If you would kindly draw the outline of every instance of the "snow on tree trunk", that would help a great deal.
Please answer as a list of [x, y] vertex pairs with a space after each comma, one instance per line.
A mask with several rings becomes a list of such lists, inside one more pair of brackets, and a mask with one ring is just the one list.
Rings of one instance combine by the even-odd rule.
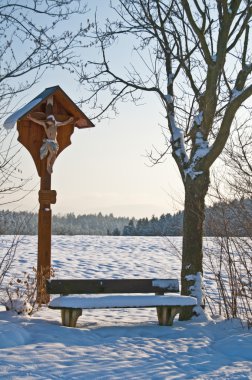
[[[209, 171], [207, 171], [202, 174], [197, 176], [193, 179], [188, 175], [185, 180], [185, 202], [183, 228], [183, 252], [182, 259], [181, 282], [181, 295], [193, 295], [196, 285], [197, 274], [200, 273], [203, 275], [203, 252], [202, 248], [203, 244], [203, 228], [205, 205], [205, 198], [208, 188], [210, 179], [209, 178]], [[180, 315], [180, 320], [188, 320], [192, 315], [193, 310], [183, 310]], [[205, 300], [201, 299], [199, 302], [203, 304]]]

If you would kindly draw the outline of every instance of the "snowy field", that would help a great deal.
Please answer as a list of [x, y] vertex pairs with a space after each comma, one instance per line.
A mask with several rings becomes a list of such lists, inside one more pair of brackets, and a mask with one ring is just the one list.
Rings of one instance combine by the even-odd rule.
[[[44, 308], [31, 317], [17, 316], [10, 312], [0, 311], [0, 379], [116, 379], [202, 379], [252, 379], [252, 337], [251, 330], [243, 329], [238, 321], [226, 321], [208, 318], [186, 322], [175, 321], [172, 327], [162, 327], [157, 325], [155, 309], [85, 310], [78, 321], [78, 327], [74, 329], [61, 326], [59, 312]], [[53, 241], [52, 256], [57, 278], [180, 278], [180, 264], [173, 245], [181, 248], [181, 238], [174, 238], [170, 241], [159, 237], [122, 237], [54, 236]], [[16, 258], [11, 271], [13, 276], [20, 276], [22, 271], [30, 271], [36, 264], [36, 237], [24, 237], [18, 247]], [[12, 237], [2, 237], [0, 241], [1, 252], [9, 243]], [[206, 274], [207, 287], [212, 286], [209, 272]]]

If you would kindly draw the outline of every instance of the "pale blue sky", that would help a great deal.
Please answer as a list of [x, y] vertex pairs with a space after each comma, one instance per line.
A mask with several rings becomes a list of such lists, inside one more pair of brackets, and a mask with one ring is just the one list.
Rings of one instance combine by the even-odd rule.
[[[182, 208], [183, 196], [183, 188], [178, 171], [171, 157], [164, 163], [148, 168], [149, 161], [146, 157], [146, 151], [150, 150], [153, 145], [160, 149], [164, 148], [164, 139], [160, 124], [165, 125], [165, 119], [161, 116], [162, 108], [157, 99], [152, 95], [145, 99], [145, 104], [137, 107], [129, 103], [118, 106], [120, 113], [115, 119], [100, 121], [94, 129], [76, 130], [72, 140], [72, 145], [65, 150], [58, 158], [55, 164], [52, 179], [52, 188], [58, 192], [57, 204], [52, 206], [53, 212], [62, 214], [73, 211], [77, 214], [88, 213], [113, 213], [113, 215], [142, 217], [177, 211]], [[39, 84], [33, 87], [19, 105], [26, 103], [47, 87], [58, 85], [74, 100], [78, 100], [83, 95], [84, 89], [79, 86], [75, 77], [61, 70], [56, 70], [47, 72]], [[37, 188], [17, 205], [19, 210], [35, 211], [38, 207], [37, 195], [39, 179], [32, 159], [27, 151], [23, 148], [21, 166], [24, 176], [33, 176], [30, 186], [37, 184]], [[121, 71], [122, 61], [116, 59], [124, 54], [129, 58], [130, 47], [126, 50], [119, 46], [115, 53], [113, 65]], [[91, 4], [99, 4], [99, 12], [106, 16], [108, 1], [97, 0]], [[92, 113], [86, 105], [82, 108], [88, 117]], [[84, 54], [94, 54], [90, 50]]]

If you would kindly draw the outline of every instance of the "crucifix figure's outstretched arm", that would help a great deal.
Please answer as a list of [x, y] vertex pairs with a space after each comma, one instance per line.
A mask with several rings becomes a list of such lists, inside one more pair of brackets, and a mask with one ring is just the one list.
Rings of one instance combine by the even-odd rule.
[[72, 123], [74, 121], [74, 117], [71, 117], [67, 120], [62, 122], [58, 122], [57, 120], [56, 124], [57, 128], [58, 126], [62, 126]]
[[29, 114], [27, 116], [28, 119], [44, 127], [45, 127], [45, 122], [44, 120], [40, 120], [33, 117]]

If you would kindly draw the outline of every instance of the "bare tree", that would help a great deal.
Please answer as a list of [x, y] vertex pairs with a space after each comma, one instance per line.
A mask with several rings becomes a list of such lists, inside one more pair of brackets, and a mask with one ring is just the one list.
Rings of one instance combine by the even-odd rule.
[[[232, 123], [240, 107], [252, 94], [251, 74], [252, 70], [252, 48], [250, 28], [252, 13], [252, 1], [232, 0], [217, 0], [213, 1], [199, 0], [114, 0], [111, 7], [115, 15], [114, 19], [107, 20], [103, 28], [96, 23], [93, 43], [100, 48], [100, 59], [83, 64], [79, 80], [91, 89], [91, 95], [87, 100], [98, 110], [98, 117], [110, 109], [116, 110], [116, 102], [130, 100], [137, 103], [145, 91], [159, 96], [167, 121], [167, 132], [170, 136], [170, 147], [183, 181], [185, 190], [182, 269], [181, 274], [182, 294], [190, 294], [199, 296], [199, 303], [202, 304], [199, 280], [203, 271], [202, 266], [202, 241], [205, 200], [210, 180], [210, 168], [223, 150], [230, 134]], [[118, 69], [110, 58], [110, 50], [121, 42], [126, 46], [133, 45], [132, 62], [127, 62], [124, 56], [116, 58], [122, 66]], [[103, 93], [108, 91], [112, 93], [107, 104], [101, 104], [104, 100]], [[188, 319], [192, 313], [181, 312], [180, 319]]]
[[252, 269], [252, 188], [251, 180], [252, 176], [251, 154], [252, 138], [251, 122], [249, 121], [242, 127], [241, 123], [235, 124], [235, 128], [223, 153], [222, 157], [225, 167], [225, 174], [221, 182], [218, 177], [211, 185], [211, 190], [208, 195], [217, 203], [217, 209], [213, 214], [208, 216], [208, 223], [216, 237], [214, 247], [206, 249], [206, 254], [208, 258], [205, 263], [209, 272], [213, 274], [213, 279], [216, 283], [217, 295], [210, 292], [207, 294], [209, 306], [214, 310], [218, 309], [218, 313], [224, 314], [226, 318], [238, 317], [250, 327], [252, 326], [252, 285], [251, 281]]
[[0, 36], [1, 40], [0, 53], [0, 79], [1, 87], [0, 92], [1, 118], [5, 117], [7, 112], [11, 111], [10, 106], [14, 96], [28, 89], [41, 78], [41, 76], [46, 68], [60, 66], [68, 70], [76, 57], [76, 53], [73, 52], [76, 47], [80, 46], [80, 38], [86, 34], [88, 28], [78, 27], [72, 27], [72, 32], [69, 28], [69, 22], [63, 32], [60, 28], [61, 24], [77, 13], [86, 13], [86, 7], [82, 5], [80, 0], [64, 0], [60, 1], [54, 0], [45, 1], [37, 0], [12, 1], [8, 0], [2, 0], [0, 6]]
[[[44, 72], [49, 68], [60, 67], [67, 70], [71, 70], [71, 65], [79, 60], [74, 49], [83, 44], [83, 39], [90, 27], [88, 23], [85, 28], [78, 26], [73, 22], [70, 27], [68, 20], [76, 14], [86, 14], [86, 6], [79, 0], [50, 0], [46, 1], [38, 0], [30, 0], [18, 1], [2, 0], [0, 4], [0, 37], [1, 41], [0, 54], [0, 122], [16, 107], [17, 94], [20, 102], [20, 94], [27, 91], [40, 80]], [[26, 182], [20, 170], [18, 148], [12, 140], [12, 136], [6, 137], [6, 132], [0, 127], [0, 205], [18, 200], [23, 196], [20, 192]]]
[[252, 114], [250, 111], [249, 115], [248, 120], [245, 120], [244, 125], [235, 123], [235, 127], [229, 142], [224, 152], [222, 159], [227, 169], [227, 183], [231, 192], [232, 196], [238, 199], [252, 198], [252, 129], [252, 125], [251, 120]]

